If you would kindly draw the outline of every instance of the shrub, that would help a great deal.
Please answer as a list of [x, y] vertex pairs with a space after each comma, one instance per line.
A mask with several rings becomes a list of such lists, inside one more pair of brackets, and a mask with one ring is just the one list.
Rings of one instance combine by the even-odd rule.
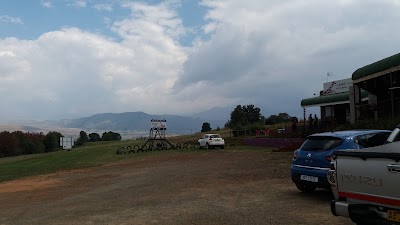
[[360, 129], [374, 129], [393, 130], [399, 123], [400, 125], [400, 117], [396, 117], [398, 118], [390, 119], [380, 119], [376, 120], [372, 119], [367, 119], [358, 121], [356, 124], [348, 124], [339, 126], [334, 130], [341, 130]]

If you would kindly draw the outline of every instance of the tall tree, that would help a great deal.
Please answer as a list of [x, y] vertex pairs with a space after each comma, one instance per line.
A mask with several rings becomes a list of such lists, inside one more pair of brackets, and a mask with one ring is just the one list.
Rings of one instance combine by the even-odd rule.
[[204, 122], [202, 126], [201, 132], [208, 132], [212, 130], [211, 126], [210, 128], [210, 123], [206, 122]]
[[245, 126], [247, 123], [247, 121], [245, 113], [241, 105], [237, 105], [233, 111], [231, 113], [229, 124], [227, 124], [229, 127], [234, 128], [242, 126]]
[[112, 141], [121, 140], [121, 135], [119, 133], [115, 133], [115, 132], [110, 131], [108, 132], [104, 132], [102, 135], [102, 141]]
[[45, 147], [43, 143], [44, 137], [46, 137], [42, 134], [44, 133], [27, 133], [28, 138], [34, 143], [37, 148], [38, 153], [39, 152], [43, 152], [45, 151]]
[[280, 117], [282, 121], [285, 122], [291, 121], [292, 117], [287, 113], [279, 113], [278, 115], [279, 119]]
[[278, 123], [288, 122], [292, 120], [292, 117], [287, 113], [280, 113], [277, 115], [272, 115], [268, 117], [265, 121], [265, 124], [272, 125]]
[[97, 133], [91, 133], [90, 132], [89, 137], [90, 142], [94, 142], [101, 141], [101, 138], [99, 134]]
[[261, 121], [262, 116], [260, 112], [261, 112], [260, 108], [256, 107], [253, 105], [246, 105], [248, 106], [243, 106], [243, 112], [244, 112], [248, 123], [251, 124], [257, 123]]
[[238, 129], [242, 127], [262, 122], [264, 121], [264, 117], [261, 115], [261, 111], [260, 108], [256, 107], [253, 105], [249, 105], [243, 106], [239, 105], [235, 107], [235, 109], [231, 112], [231, 116], [230, 119], [227, 123], [226, 126], [234, 129]]
[[4, 131], [0, 133], [0, 157], [6, 157], [13, 156], [17, 155], [17, 151], [19, 146], [18, 140], [15, 135], [7, 131]]
[[58, 132], [52, 131], [48, 133], [47, 133], [44, 138], [43, 141], [44, 147], [45, 145], [45, 151], [48, 152], [52, 151], [56, 149], [60, 146], [60, 142], [59, 141], [62, 136], [62, 134]]
[[86, 132], [84, 131], [80, 131], [80, 135], [78, 139], [77, 140], [76, 144], [79, 146], [79, 145], [83, 145], [85, 143], [89, 141], [89, 139]]

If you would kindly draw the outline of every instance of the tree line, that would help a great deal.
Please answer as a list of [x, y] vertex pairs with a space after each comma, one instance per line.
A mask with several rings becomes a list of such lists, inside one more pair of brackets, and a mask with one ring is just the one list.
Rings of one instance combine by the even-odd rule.
[[19, 131], [12, 132], [4, 131], [0, 133], [0, 157], [6, 157], [37, 153], [50, 152], [59, 149], [59, 140], [62, 134], [58, 132], [50, 132], [45, 135], [42, 133], [26, 133]]
[[100, 135], [97, 133], [90, 133], [89, 135], [84, 131], [80, 131], [80, 135], [76, 142], [76, 145], [79, 146], [84, 144], [88, 142], [108, 141], [117, 141], [121, 140], [121, 135], [118, 133], [110, 131], [108, 132], [104, 132], [100, 138]]
[[[268, 117], [262, 116], [260, 108], [253, 105], [237, 105], [234, 109], [230, 114], [230, 119], [226, 123], [224, 127], [229, 128], [236, 130], [250, 130], [263, 129], [267, 125], [271, 125], [288, 122], [298, 121], [297, 117], [293, 117], [286, 113], [280, 113], [276, 115], [271, 115]], [[201, 132], [208, 132], [212, 130], [210, 123], [204, 122], [202, 126]], [[220, 129], [218, 126], [216, 130]]]
[[238, 130], [243, 129], [260, 129], [264, 127], [264, 125], [271, 125], [279, 123], [288, 122], [292, 121], [297, 118], [291, 116], [287, 113], [280, 113], [276, 115], [271, 115], [268, 117], [262, 116], [260, 108], [253, 105], [237, 105], [230, 115], [230, 119], [225, 125], [225, 127]]
[[[50, 152], [63, 149], [60, 146], [60, 138], [64, 136], [61, 133], [53, 131], [46, 133], [48, 134], [38, 133], [33, 133], [18, 131], [11, 132], [7, 131], [2, 131], [4, 132], [0, 132], [0, 158], [7, 157], [30, 154]], [[75, 144], [78, 146], [82, 145], [87, 142], [108, 141], [116, 141], [121, 140], [121, 135], [117, 133], [111, 131], [103, 133], [101, 137], [98, 133], [90, 133], [88, 136], [85, 131], [81, 131], [80, 135]]]

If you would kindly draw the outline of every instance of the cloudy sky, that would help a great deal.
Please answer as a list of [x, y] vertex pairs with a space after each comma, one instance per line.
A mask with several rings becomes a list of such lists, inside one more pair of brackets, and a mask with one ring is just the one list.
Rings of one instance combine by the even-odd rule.
[[[325, 81], [349, 78], [356, 69], [399, 52], [399, 42], [400, 0], [339, 0], [335, 1], [313, 0], [198, 0], [171, 0], [167, 1], [147, 0], [138, 1], [106, 0], [2, 0], [0, 11], [0, 90], [1, 100], [0, 121], [15, 120], [37, 120], [75, 118], [109, 112], [131, 112], [140, 111], [152, 114], [170, 114], [185, 115], [219, 107], [254, 104], [267, 116], [281, 112], [302, 116], [301, 100], [320, 92]], [[333, 76], [327, 77], [328, 72]]]

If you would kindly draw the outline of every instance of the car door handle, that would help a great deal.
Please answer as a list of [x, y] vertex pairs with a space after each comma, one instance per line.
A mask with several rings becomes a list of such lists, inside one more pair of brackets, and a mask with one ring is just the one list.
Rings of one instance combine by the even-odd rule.
[[396, 173], [400, 173], [400, 164], [390, 164], [386, 166], [388, 167], [387, 168], [389, 172]]

